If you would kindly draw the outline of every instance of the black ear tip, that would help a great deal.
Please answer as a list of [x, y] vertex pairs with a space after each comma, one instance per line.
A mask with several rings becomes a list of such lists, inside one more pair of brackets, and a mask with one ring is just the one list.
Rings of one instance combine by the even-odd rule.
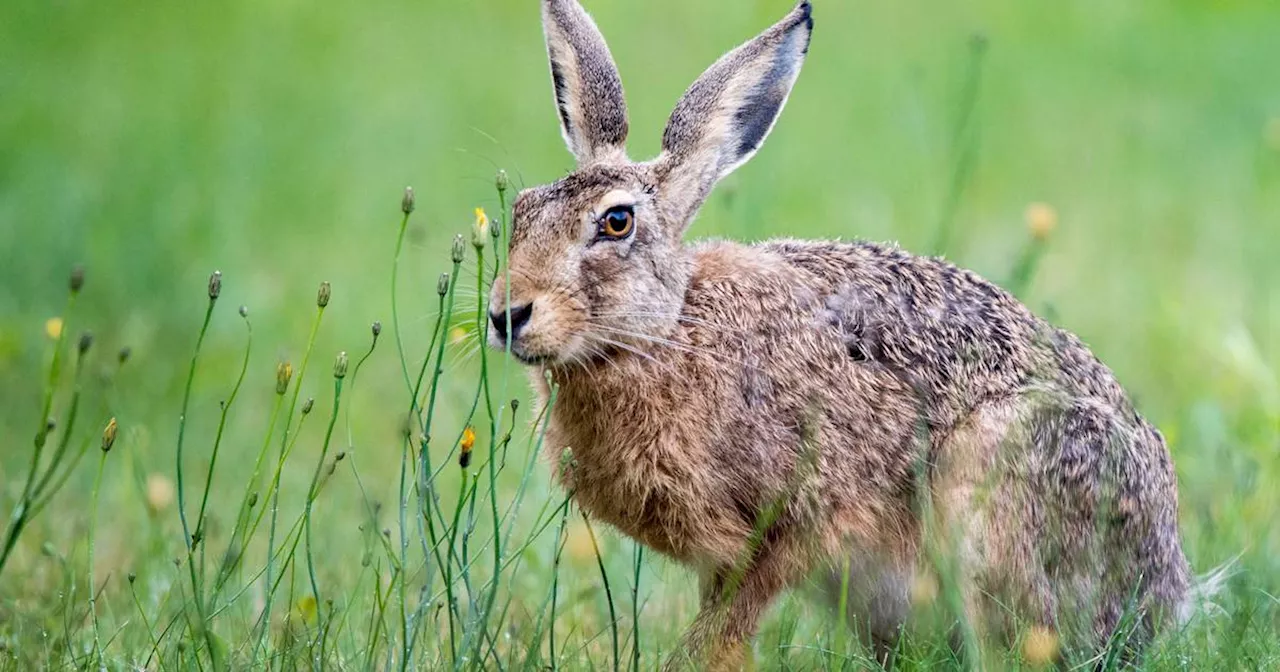
[[796, 25], [804, 24], [808, 30], [812, 30], [813, 26], [812, 9], [812, 3], [808, 0], [802, 0], [794, 11], [796, 18]]

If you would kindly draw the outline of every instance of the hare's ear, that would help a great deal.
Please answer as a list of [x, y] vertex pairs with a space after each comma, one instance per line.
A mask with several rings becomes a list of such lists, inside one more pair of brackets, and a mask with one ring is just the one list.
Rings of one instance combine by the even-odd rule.
[[555, 95], [565, 141], [581, 166], [603, 159], [623, 155], [628, 125], [623, 89], [618, 72], [608, 48], [596, 25], [577, 0], [542, 0], [542, 14]]
[[771, 130], [786, 102], [806, 56], [813, 27], [810, 1], [804, 0], [782, 20], [755, 38], [725, 55], [700, 76], [679, 101], [667, 125], [663, 139], [663, 154], [657, 161], [661, 174], [665, 174], [663, 190], [677, 217], [689, 218], [701, 204], [715, 183], [749, 159], [759, 148]]

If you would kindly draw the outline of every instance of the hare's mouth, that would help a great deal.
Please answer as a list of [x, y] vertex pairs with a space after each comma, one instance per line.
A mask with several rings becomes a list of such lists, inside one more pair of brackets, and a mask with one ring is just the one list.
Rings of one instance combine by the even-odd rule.
[[552, 361], [554, 357], [544, 354], [533, 354], [525, 352], [517, 346], [513, 346], [510, 351], [511, 355], [524, 364], [533, 366], [546, 364]]

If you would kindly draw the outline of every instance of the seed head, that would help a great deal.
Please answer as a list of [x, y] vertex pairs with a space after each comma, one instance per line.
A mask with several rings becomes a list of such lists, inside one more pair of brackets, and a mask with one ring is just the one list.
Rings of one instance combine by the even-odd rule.
[[450, 275], [447, 273], [442, 273], [438, 280], [437, 287], [437, 293], [441, 298], [447, 294], [450, 282]]
[[410, 214], [415, 210], [416, 202], [414, 191], [412, 187], [406, 187], [404, 193], [401, 206], [402, 208], [402, 212], [406, 215]]
[[119, 350], [118, 355], [118, 362], [121, 366], [130, 359], [132, 352], [131, 348], [128, 346], [124, 346]]
[[473, 225], [471, 241], [473, 246], [478, 250], [484, 248], [488, 241], [488, 235], [490, 227], [490, 222], [483, 208], [477, 207], [474, 212], [475, 216], [475, 220]]
[[465, 244], [462, 234], [456, 235], [452, 245], [451, 256], [453, 263], [460, 264], [464, 258]]
[[118, 426], [116, 418], [112, 417], [104, 429], [102, 437], [101, 447], [103, 452], [109, 452], [113, 446], [117, 438]]
[[85, 272], [82, 266], [76, 266], [71, 271], [69, 283], [70, 290], [72, 294], [78, 294], [81, 290], [84, 284], [85, 278]]
[[1024, 216], [1028, 229], [1035, 240], [1040, 241], [1046, 240], [1056, 227], [1058, 218], [1057, 214], [1053, 207], [1045, 203], [1036, 202], [1029, 205], [1026, 210]]
[[300, 412], [304, 415], [310, 414], [314, 404], [314, 398], [308, 398], [304, 403]]
[[158, 473], [152, 473], [146, 479], [146, 505], [153, 516], [165, 511], [172, 505], [175, 495], [175, 490], [173, 482], [163, 475]]
[[83, 357], [88, 352], [92, 345], [94, 338], [92, 332], [86, 331], [80, 335], [78, 346], [78, 350], [79, 356]]
[[508, 188], [509, 184], [509, 179], [505, 170], [501, 169], [496, 173], [495, 185], [500, 194], [504, 194]]
[[276, 393], [281, 396], [287, 391], [293, 372], [291, 364], [287, 362], [282, 362], [277, 366], [276, 379]]
[[220, 271], [214, 271], [209, 278], [208, 287], [208, 296], [211, 301], [216, 301], [220, 295], [222, 287], [222, 275]]
[[374, 321], [371, 328], [372, 334], [375, 340], [379, 337], [382, 331], [382, 325], [380, 321]]
[[243, 318], [247, 318], [249, 311], [248, 307], [245, 305], [241, 305], [239, 308], [239, 315]]
[[348, 368], [348, 354], [344, 351], [340, 351], [336, 358], [334, 366], [334, 377], [337, 379], [342, 379], [346, 376]]

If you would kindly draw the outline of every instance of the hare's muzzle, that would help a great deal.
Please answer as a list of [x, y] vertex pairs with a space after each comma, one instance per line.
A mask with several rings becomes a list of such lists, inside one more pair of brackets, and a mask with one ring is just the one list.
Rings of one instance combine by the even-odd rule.
[[[522, 329], [528, 324], [533, 312], [533, 302], [514, 307], [508, 311], [490, 312], [490, 319], [493, 329], [501, 341], [513, 343], [518, 340]], [[508, 338], [508, 323], [510, 327], [510, 338]]]

